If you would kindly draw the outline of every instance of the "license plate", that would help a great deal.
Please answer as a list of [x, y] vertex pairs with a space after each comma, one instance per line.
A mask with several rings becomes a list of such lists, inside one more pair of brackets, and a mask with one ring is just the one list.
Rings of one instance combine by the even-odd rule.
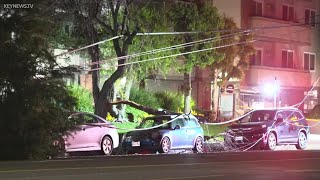
[[132, 145], [133, 147], [140, 146], [140, 141], [134, 142], [133, 140]]
[[243, 139], [243, 137], [241, 136], [236, 136], [235, 139], [237, 141], [242, 141]]

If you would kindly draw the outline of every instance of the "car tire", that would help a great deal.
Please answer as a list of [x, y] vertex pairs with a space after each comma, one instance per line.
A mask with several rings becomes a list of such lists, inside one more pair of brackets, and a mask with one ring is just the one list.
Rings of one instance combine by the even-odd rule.
[[111, 155], [113, 150], [113, 143], [112, 139], [108, 136], [104, 136], [101, 143], [101, 153], [104, 155]]
[[161, 142], [160, 145], [160, 153], [168, 153], [170, 150], [171, 146], [171, 142], [169, 138], [168, 137], [164, 137]]
[[275, 150], [277, 143], [277, 139], [275, 133], [271, 132], [269, 134], [268, 133], [267, 144], [265, 148], [267, 150]]
[[298, 141], [296, 145], [295, 145], [297, 149], [298, 149], [302, 150], [306, 148], [307, 140], [306, 134], [303, 132], [299, 132], [298, 137]]
[[196, 153], [202, 153], [204, 148], [204, 144], [203, 141], [204, 143], [202, 136], [201, 138], [200, 136], [196, 138], [194, 145], [193, 151]]

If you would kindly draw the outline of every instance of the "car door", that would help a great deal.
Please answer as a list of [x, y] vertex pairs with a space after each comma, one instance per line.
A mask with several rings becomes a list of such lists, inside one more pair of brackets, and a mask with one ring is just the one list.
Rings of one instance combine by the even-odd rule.
[[[172, 133], [171, 146], [174, 150], [174, 148], [182, 148], [186, 146], [186, 140], [187, 138], [186, 133], [185, 122], [182, 118], [178, 118], [178, 119], [172, 122], [171, 125], [172, 130], [171, 135]], [[180, 129], [175, 129], [175, 128], [178, 124], [180, 127]]]
[[278, 143], [282, 143], [287, 142], [288, 137], [287, 133], [288, 125], [286, 121], [287, 117], [286, 113], [284, 112], [286, 111], [278, 111], [275, 117], [275, 121], [276, 120], [280, 118], [284, 119], [283, 120], [283, 122], [275, 122], [274, 125], [275, 129], [277, 133], [277, 139]]
[[190, 118], [189, 120], [185, 120], [186, 124], [186, 138], [187, 136], [186, 142], [186, 146], [190, 148], [192, 148], [194, 146], [194, 142], [196, 138], [197, 134], [197, 128], [199, 128], [198, 124], [194, 118]]
[[293, 143], [297, 142], [298, 134], [300, 127], [299, 121], [301, 118], [300, 119], [298, 118], [302, 116], [297, 114], [298, 112], [291, 110], [293, 111], [288, 111], [286, 112], [288, 116], [287, 121], [288, 125], [287, 128], [288, 138], [288, 142]]
[[82, 114], [80, 118], [82, 118], [81, 122], [83, 122], [81, 124], [77, 125], [77, 126], [74, 131], [71, 132], [70, 135], [67, 140], [67, 146], [69, 150], [77, 151], [86, 150], [98, 150], [100, 146], [98, 137], [99, 133], [101, 127], [93, 125], [98, 122], [95, 117], [86, 114]]

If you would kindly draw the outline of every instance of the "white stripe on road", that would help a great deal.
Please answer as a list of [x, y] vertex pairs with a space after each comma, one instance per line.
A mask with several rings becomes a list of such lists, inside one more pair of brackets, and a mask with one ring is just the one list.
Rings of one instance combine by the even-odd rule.
[[171, 180], [186, 179], [194, 179], [201, 178], [216, 177], [220, 177], [225, 175], [207, 175], [205, 176], [192, 176], [178, 177], [173, 178], [167, 177], [169, 178], [154, 179], [152, 180]]
[[[39, 169], [28, 169], [8, 170], [0, 170], [0, 173], [8, 173], [27, 172], [32, 172], [51, 171], [58, 171], [77, 170], [85, 170], [104, 169], [112, 169], [131, 168], [137, 168], [156, 167], [162, 167], [181, 166], [185, 166], [204, 165], [225, 164], [232, 164], [237, 163], [235, 164], [242, 163], [249, 163], [276, 162], [283, 161], [283, 159], [279, 160], [263, 160], [243, 161], [223, 162], [198, 163], [194, 163], [174, 164], [168, 164], [148, 165], [138, 165], [118, 166], [104, 166], [84, 167], [64, 168]], [[287, 161], [296, 161], [315, 160], [320, 160], [320, 158], [297, 158], [295, 159], [284, 159]]]
[[284, 170], [284, 172], [301, 173], [302, 172], [320, 172], [320, 169], [301, 169], [299, 170]]

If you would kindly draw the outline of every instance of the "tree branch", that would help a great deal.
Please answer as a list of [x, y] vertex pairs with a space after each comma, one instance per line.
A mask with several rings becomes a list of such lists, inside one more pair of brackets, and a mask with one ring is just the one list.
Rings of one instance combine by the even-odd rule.
[[97, 22], [107, 30], [110, 32], [108, 33], [114, 34], [113, 31], [114, 30], [110, 27], [112, 26], [110, 26], [101, 20], [97, 17], [95, 18], [96, 22]]

